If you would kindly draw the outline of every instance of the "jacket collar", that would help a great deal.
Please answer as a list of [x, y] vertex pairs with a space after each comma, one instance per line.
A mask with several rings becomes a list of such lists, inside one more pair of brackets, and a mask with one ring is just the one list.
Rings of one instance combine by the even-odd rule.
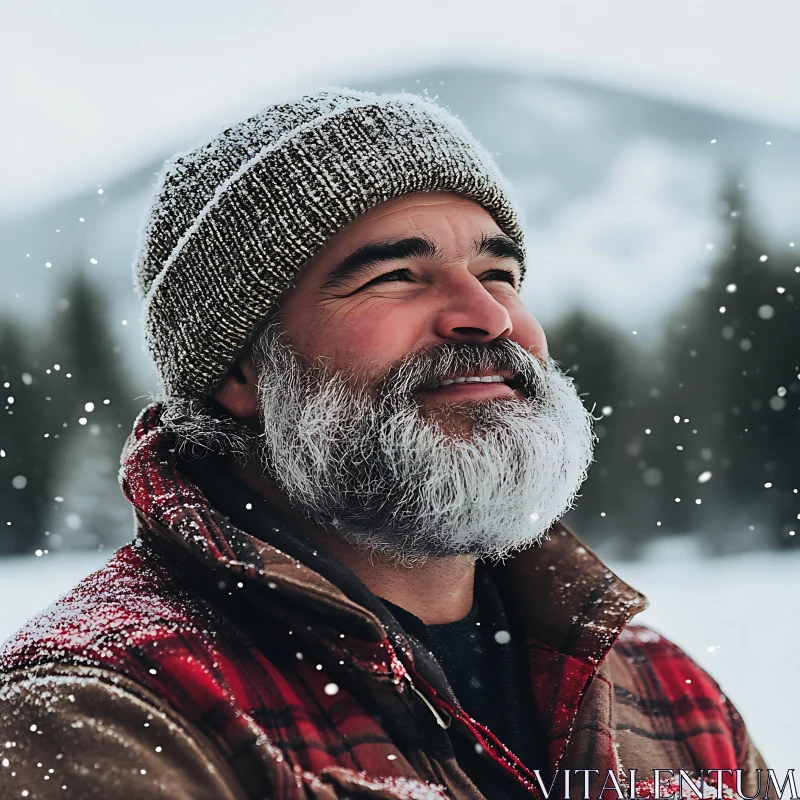
[[[331, 629], [372, 644], [389, 640], [413, 663], [413, 648], [386, 606], [350, 571], [274, 510], [269, 510], [269, 541], [261, 540], [238, 528], [212, 506], [197, 486], [183, 473], [170, 435], [160, 426], [160, 404], [153, 404], [141, 413], [123, 453], [120, 481], [140, 520], [140, 535], [230, 578], [230, 585], [252, 592], [266, 590], [301, 614], [311, 614]], [[514, 620], [527, 639], [595, 667], [602, 662], [621, 631], [633, 616], [647, 606], [647, 600], [613, 573], [567, 526], [556, 522], [543, 544], [533, 545], [508, 558], [503, 564], [490, 567]]]

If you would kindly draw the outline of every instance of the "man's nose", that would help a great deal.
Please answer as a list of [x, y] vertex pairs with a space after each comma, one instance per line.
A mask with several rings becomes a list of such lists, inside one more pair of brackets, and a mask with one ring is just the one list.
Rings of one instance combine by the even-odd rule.
[[484, 341], [510, 335], [514, 328], [507, 308], [501, 303], [497, 301], [478, 279], [471, 275], [450, 283], [443, 291], [446, 298], [436, 320], [436, 334], [444, 339], [454, 341], [466, 341], [473, 340]]

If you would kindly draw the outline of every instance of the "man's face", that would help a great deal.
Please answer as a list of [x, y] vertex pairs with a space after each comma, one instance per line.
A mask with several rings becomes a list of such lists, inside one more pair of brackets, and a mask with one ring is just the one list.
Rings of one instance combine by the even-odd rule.
[[570, 383], [548, 356], [541, 328], [521, 304], [517, 291], [520, 253], [479, 206], [458, 197], [439, 193], [411, 195], [379, 206], [342, 231], [305, 269], [253, 349], [263, 430], [264, 469], [296, 510], [359, 548], [404, 562], [459, 555], [498, 557], [536, 541], [571, 504], [592, 459], [591, 418]]
[[[408, 355], [446, 343], [489, 342], [503, 336], [543, 360], [547, 358], [547, 344], [542, 328], [522, 304], [518, 292], [521, 253], [482, 207], [463, 197], [443, 192], [417, 193], [390, 200], [369, 211], [338, 233], [304, 270], [283, 304], [282, 323], [295, 351], [311, 361], [323, 359], [330, 370], [350, 369], [378, 381]], [[441, 388], [420, 391], [417, 397], [425, 413], [453, 431], [467, 431], [471, 425], [469, 418], [453, 412], [452, 404], [462, 401], [521, 396], [518, 391], [496, 382], [457, 382]]]

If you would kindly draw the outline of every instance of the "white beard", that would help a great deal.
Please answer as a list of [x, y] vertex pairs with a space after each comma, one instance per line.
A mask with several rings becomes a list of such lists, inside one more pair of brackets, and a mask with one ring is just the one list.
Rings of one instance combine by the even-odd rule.
[[[253, 353], [260, 368], [259, 394], [264, 424], [263, 457], [265, 472], [277, 483], [296, 511], [360, 549], [409, 566], [433, 558], [461, 555], [500, 559], [541, 539], [557, 519], [570, 509], [591, 465], [594, 442], [591, 414], [583, 407], [570, 379], [550, 360], [547, 365], [508, 339], [482, 344], [448, 345], [408, 358], [378, 386], [353, 373], [331, 373], [300, 358], [287, 343], [276, 322], [262, 335]], [[472, 401], [450, 406], [474, 420], [470, 435], [456, 437], [422, 414], [414, 391], [428, 381], [467, 369], [509, 370], [523, 378], [529, 398]]]

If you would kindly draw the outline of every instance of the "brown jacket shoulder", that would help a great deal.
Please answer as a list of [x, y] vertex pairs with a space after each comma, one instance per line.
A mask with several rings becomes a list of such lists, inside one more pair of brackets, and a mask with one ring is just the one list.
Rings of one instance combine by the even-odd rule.
[[0, 700], [0, 797], [24, 797], [34, 800], [73, 798], [107, 800], [118, 792], [128, 800], [242, 800], [246, 797], [228, 766], [204, 735], [148, 691], [116, 673], [92, 668], [50, 664], [5, 675]]

